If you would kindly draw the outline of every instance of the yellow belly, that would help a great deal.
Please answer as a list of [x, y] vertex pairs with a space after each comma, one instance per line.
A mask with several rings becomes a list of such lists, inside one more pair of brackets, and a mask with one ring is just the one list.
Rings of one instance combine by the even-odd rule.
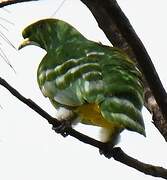
[[94, 103], [90, 104], [85, 104], [81, 106], [76, 109], [76, 112], [79, 116], [81, 120], [81, 123], [102, 127], [102, 130], [100, 134], [100, 140], [103, 142], [112, 142], [110, 143], [114, 145], [113, 146], [117, 143], [119, 135], [119, 134], [123, 129], [124, 128], [121, 124], [111, 121], [106, 120], [108, 119], [104, 119], [101, 113], [100, 109], [98, 105]]
[[102, 113], [101, 115], [100, 109], [98, 105], [94, 103], [90, 104], [85, 104], [81, 106], [76, 109], [76, 113], [78, 114], [81, 119], [81, 122], [85, 124], [95, 125], [96, 126], [112, 129], [114, 128], [115, 129], [120, 128], [120, 125], [118, 123], [114, 123], [107, 120], [103, 118]]

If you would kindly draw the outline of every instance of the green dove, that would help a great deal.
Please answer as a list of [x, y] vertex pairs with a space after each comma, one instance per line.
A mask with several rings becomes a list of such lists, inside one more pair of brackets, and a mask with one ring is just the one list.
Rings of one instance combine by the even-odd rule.
[[117, 142], [120, 133], [125, 129], [139, 133], [145, 136], [145, 129], [141, 112], [143, 105], [143, 97], [144, 88], [141, 80], [142, 74], [136, 66], [124, 52], [117, 48], [107, 46], [88, 40], [79, 32], [73, 27], [64, 21], [56, 19], [43, 19], [32, 24], [25, 28], [22, 33], [24, 39], [19, 48], [20, 49], [28, 45], [33, 45], [38, 46], [46, 50], [47, 53], [44, 57], [39, 65], [37, 72], [37, 79], [40, 89], [45, 97], [48, 97], [51, 102], [60, 114], [60, 120], [72, 121], [73, 124], [77, 122], [89, 125], [97, 126], [102, 128], [101, 141], [105, 142], [109, 142], [114, 146]]

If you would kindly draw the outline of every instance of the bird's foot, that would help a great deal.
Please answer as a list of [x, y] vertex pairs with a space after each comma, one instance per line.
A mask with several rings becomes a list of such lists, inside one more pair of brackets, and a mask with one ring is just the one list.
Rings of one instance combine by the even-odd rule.
[[53, 125], [52, 129], [56, 132], [60, 134], [64, 137], [68, 136], [68, 129], [72, 128], [71, 127], [71, 121], [65, 120], [63, 120], [63, 122], [62, 120], [60, 125], [55, 127]]
[[99, 150], [100, 155], [104, 155], [106, 158], [111, 159], [109, 158], [113, 157], [113, 149], [114, 147], [112, 143], [105, 143], [103, 147], [100, 149]]

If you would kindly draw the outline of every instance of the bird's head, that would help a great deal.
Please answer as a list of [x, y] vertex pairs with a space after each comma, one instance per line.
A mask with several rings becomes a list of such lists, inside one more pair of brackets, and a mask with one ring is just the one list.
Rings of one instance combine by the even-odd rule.
[[47, 51], [50, 49], [54, 49], [65, 43], [72, 41], [77, 38], [78, 39], [85, 39], [76, 29], [67, 23], [61, 20], [55, 19], [42, 19], [44, 20], [40, 20], [28, 26], [22, 31], [22, 35], [24, 39], [20, 45], [19, 48], [20, 49], [28, 45], [33, 45], [38, 46], [46, 50]]

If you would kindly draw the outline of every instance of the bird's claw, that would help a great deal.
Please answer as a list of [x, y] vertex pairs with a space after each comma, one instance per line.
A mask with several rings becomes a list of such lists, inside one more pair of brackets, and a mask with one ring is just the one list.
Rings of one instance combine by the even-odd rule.
[[113, 145], [109, 143], [105, 143], [103, 147], [100, 149], [99, 150], [100, 155], [104, 155], [106, 158], [111, 159], [109, 158], [113, 157], [113, 151], [112, 153], [113, 147]]
[[71, 129], [71, 122], [66, 120], [63, 121], [62, 120], [60, 125], [55, 127], [53, 125], [52, 129], [56, 132], [59, 133], [64, 137], [68, 136], [68, 132], [67, 131], [70, 127]]

